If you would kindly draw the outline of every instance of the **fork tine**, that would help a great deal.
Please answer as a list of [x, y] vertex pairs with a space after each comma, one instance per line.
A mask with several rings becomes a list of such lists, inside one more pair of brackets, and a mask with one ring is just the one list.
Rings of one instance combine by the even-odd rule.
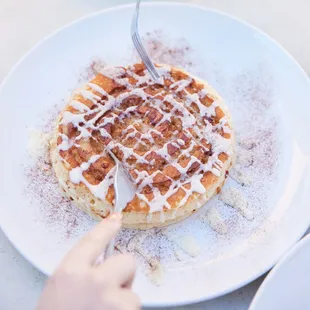
[[139, 54], [142, 60], [143, 61], [150, 72], [153, 78], [154, 76], [156, 80], [157, 79], [159, 78], [158, 72], [157, 74], [156, 68], [151, 61], [148, 56], [146, 52], [142, 46], [134, 39], [135, 44], [136, 42], [136, 47]]
[[139, 35], [138, 28], [138, 23], [140, 4], [141, 0], [137, 0], [136, 4], [136, 8], [135, 12], [133, 16], [131, 27], [131, 34], [134, 45], [143, 62], [145, 65], [151, 76], [155, 81], [159, 79], [160, 77], [158, 73], [145, 48], [144, 47]]
[[156, 80], [160, 78], [160, 77], [157, 72], [156, 68], [149, 58], [144, 48], [140, 43], [136, 37], [133, 37], [134, 42], [136, 46], [138, 52], [142, 60], [151, 74], [152, 78]]
[[148, 57], [145, 50], [141, 44], [141, 42], [139, 42], [139, 38], [136, 38], [138, 37], [134, 35], [133, 38], [134, 43], [139, 54], [145, 64], [151, 67], [153, 72], [153, 65], [149, 58]]

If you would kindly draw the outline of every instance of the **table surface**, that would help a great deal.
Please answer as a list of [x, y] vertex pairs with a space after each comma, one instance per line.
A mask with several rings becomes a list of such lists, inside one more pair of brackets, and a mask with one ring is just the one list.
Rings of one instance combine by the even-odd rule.
[[[134, 1], [118, 0], [26, 0], [0, 0], [0, 41], [2, 42], [0, 52], [0, 83], [11, 68], [25, 52], [41, 39], [56, 29], [84, 15], [113, 5], [128, 3]], [[260, 28], [279, 42], [296, 58], [306, 71], [310, 75], [310, 23], [308, 15], [310, 8], [310, 1], [306, 0], [224, 0], [201, 0], [187, 1], [183, 0], [178, 2], [190, 2], [218, 9], [241, 18]], [[13, 247], [0, 229], [0, 310], [33, 310], [45, 282], [45, 277], [25, 260]], [[185, 307], [175, 309], [240, 310], [247, 309], [262, 280], [262, 278], [235, 292], [217, 299], [199, 304]]]

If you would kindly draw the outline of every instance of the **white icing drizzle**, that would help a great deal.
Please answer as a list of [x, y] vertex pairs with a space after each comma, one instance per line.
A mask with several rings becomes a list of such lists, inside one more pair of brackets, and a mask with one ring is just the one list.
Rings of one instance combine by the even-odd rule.
[[96, 84], [92, 83], [88, 83], [88, 85], [86, 85], [95, 91], [109, 98], [111, 98], [113, 97], [109, 95], [106, 91]]
[[180, 146], [184, 146], [185, 144], [185, 142], [181, 139], [177, 139], [177, 142]]
[[[67, 151], [74, 146], [80, 148], [80, 140], [88, 140], [92, 135], [92, 131], [99, 131], [101, 136], [108, 139], [106, 147], [112, 150], [116, 148], [123, 153], [123, 160], [124, 167], [135, 174], [134, 181], [136, 185], [138, 198], [150, 207], [150, 212], [162, 211], [164, 207], [171, 209], [168, 199], [180, 189], [185, 193], [182, 199], [178, 203], [179, 207], [185, 204], [190, 196], [194, 193], [204, 194], [206, 190], [201, 181], [205, 172], [211, 171], [216, 177], [221, 175], [223, 164], [218, 157], [220, 153], [232, 154], [232, 140], [222, 137], [220, 132], [231, 133], [227, 117], [223, 117], [218, 124], [212, 125], [208, 119], [216, 115], [216, 109], [219, 105], [216, 101], [207, 107], [200, 101], [208, 94], [204, 88], [197, 93], [192, 94], [185, 89], [192, 83], [193, 79], [189, 78], [175, 82], [171, 75], [170, 67], [163, 66], [158, 68], [162, 78], [173, 81], [162, 99], [158, 98], [164, 91], [160, 91], [154, 96], [144, 91], [146, 87], [155, 85], [145, 69], [142, 76], [133, 72], [133, 67], [126, 68], [104, 68], [102, 74], [114, 80], [118, 85], [125, 86], [127, 90], [114, 97], [109, 94], [98, 85], [93, 82], [87, 84], [86, 88], [78, 91], [77, 94], [94, 103], [92, 109], [76, 99], [70, 101], [68, 105], [75, 109], [78, 114], [67, 110], [63, 113], [60, 125], [71, 125], [78, 130], [78, 136], [70, 140], [65, 133], [59, 133], [61, 141], [58, 145], [58, 151]], [[92, 156], [90, 160], [71, 170], [69, 174], [71, 181], [76, 184], [82, 183], [98, 198], [104, 200], [108, 189], [113, 181], [114, 168], [108, 174], [100, 184], [92, 185], [85, 178], [83, 173], [102, 156], [106, 156], [104, 151], [101, 155]], [[150, 175], [144, 170], [136, 169], [136, 164], [154, 165], [155, 161], [146, 159], [154, 153], [165, 160], [170, 165], [176, 168], [180, 175], [176, 180], [165, 175], [165, 180], [171, 184], [164, 194], [154, 184], [154, 177], [162, 171], [157, 170]], [[138, 112], [139, 105], [125, 107], [121, 106], [124, 101], [133, 97], [141, 99], [142, 105], [152, 109], [145, 112], [144, 118], [154, 111], [159, 118], [155, 126], [147, 126]], [[177, 114], [182, 123], [182, 130], [173, 132], [171, 139], [161, 146], [157, 145], [155, 137], [162, 137], [160, 127], [172, 122]], [[114, 140], [105, 126], [113, 126], [116, 121], [122, 122], [129, 118], [131, 123], [122, 131], [121, 140]], [[196, 156], [190, 154], [198, 147], [211, 153], [205, 163], [201, 162]], [[134, 150], [141, 145], [150, 148], [145, 154], [140, 155]], [[144, 194], [143, 190], [146, 186], [150, 186], [154, 197], [151, 199]], [[175, 158], [169, 154], [169, 148], [178, 149], [179, 155]], [[134, 146], [126, 146], [127, 139], [136, 139]], [[189, 176], [189, 170], [192, 165], [198, 165], [197, 170]], [[201, 143], [202, 138], [211, 145], [211, 151]], [[185, 166], [178, 161], [182, 157], [188, 158], [188, 162]], [[137, 81], [135, 85], [130, 84], [127, 76], [131, 76]], [[129, 164], [128, 159], [133, 157], [137, 160], [135, 164]], [[185, 96], [182, 100], [178, 99], [177, 95], [180, 91]], [[170, 110], [166, 112], [165, 101], [170, 105]], [[178, 136], [182, 132], [189, 142]], [[198, 107], [199, 112], [193, 110], [192, 103]], [[189, 188], [185, 185], [190, 184]]]
[[187, 79], [189, 80], [181, 80], [174, 83], [169, 87], [172, 89], [176, 87], [178, 87], [174, 90], [177, 92], [179, 92], [185, 89], [185, 87], [188, 87], [192, 81], [192, 79]]
[[71, 106], [75, 109], [80, 112], [85, 112], [90, 110], [86, 105], [76, 100], [72, 100], [70, 103]]
[[58, 150], [61, 151], [66, 151], [70, 149], [74, 144], [74, 141], [70, 140], [69, 139], [66, 135], [62, 134], [59, 134], [60, 138], [61, 136], [62, 141], [58, 146]]
[[[106, 197], [107, 192], [110, 185], [113, 184], [113, 177], [115, 169], [115, 167], [112, 168], [107, 174], [103, 181], [97, 185], [93, 185], [88, 182], [83, 175], [83, 172], [87, 170], [90, 166], [92, 164], [96, 162], [100, 157], [100, 155], [95, 155], [91, 157], [91, 158], [87, 163], [83, 163], [82, 165], [72, 169], [69, 173], [69, 175], [71, 182], [75, 184], [79, 184], [81, 182], [88, 187], [91, 192], [98, 198], [104, 200]], [[109, 177], [112, 176], [112, 178]]]

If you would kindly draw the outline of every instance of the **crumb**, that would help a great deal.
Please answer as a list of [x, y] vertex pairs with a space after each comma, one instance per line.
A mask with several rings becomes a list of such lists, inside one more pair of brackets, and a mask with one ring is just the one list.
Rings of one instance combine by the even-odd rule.
[[29, 131], [28, 148], [28, 152], [33, 161], [38, 161], [39, 159], [40, 158], [45, 157], [46, 151], [46, 146], [49, 142], [51, 138], [51, 133], [46, 133], [42, 131], [31, 128]]
[[173, 241], [185, 252], [192, 257], [196, 257], [200, 254], [201, 250], [199, 245], [195, 237], [188, 235], [184, 235], [186, 236], [178, 237], [174, 238]]
[[249, 220], [253, 220], [255, 218], [254, 217], [252, 213], [248, 208], [248, 201], [244, 196], [244, 195], [241, 191], [236, 188], [232, 187], [223, 190], [220, 195], [220, 200], [224, 202], [226, 204], [234, 208], [240, 212], [245, 218]]
[[228, 228], [223, 219], [221, 215], [218, 210], [214, 207], [210, 207], [207, 211], [206, 213], [201, 216], [202, 220], [206, 221], [213, 230], [222, 235], [223, 235], [227, 234], [228, 230]]
[[178, 261], [182, 261], [184, 258], [181, 251], [178, 249], [174, 249], [174, 254], [176, 257]]
[[158, 261], [156, 260], [152, 260], [151, 262], [151, 266], [147, 273], [147, 275], [151, 282], [157, 286], [159, 286], [163, 284], [164, 282], [164, 273], [165, 273], [163, 265]]

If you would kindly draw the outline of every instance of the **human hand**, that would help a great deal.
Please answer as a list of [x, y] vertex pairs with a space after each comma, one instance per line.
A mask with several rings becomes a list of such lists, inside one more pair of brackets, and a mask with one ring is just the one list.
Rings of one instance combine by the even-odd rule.
[[96, 264], [97, 259], [102, 251], [119, 230], [121, 226], [121, 214], [113, 214], [112, 216], [104, 220], [85, 236], [81, 240], [68, 254], [57, 269], [53, 276], [50, 277], [42, 294], [37, 310], [133, 310], [140, 309], [140, 303], [138, 298], [131, 290], [131, 286], [134, 278], [135, 270], [135, 261], [132, 255], [128, 254], [118, 254], [110, 257], [100, 265]]

